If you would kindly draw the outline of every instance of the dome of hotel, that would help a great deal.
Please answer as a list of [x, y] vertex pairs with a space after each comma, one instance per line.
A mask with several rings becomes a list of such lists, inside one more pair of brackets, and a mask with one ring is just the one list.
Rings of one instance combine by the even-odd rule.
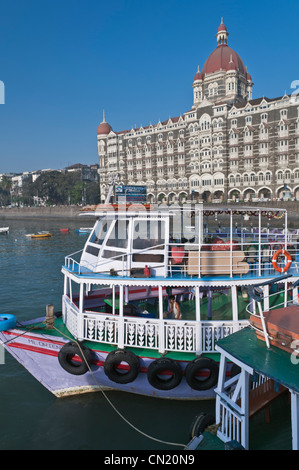
[[109, 134], [112, 130], [112, 127], [106, 122], [105, 118], [105, 114], [103, 111], [103, 120], [99, 126], [98, 126], [97, 130], [97, 134], [100, 135], [105, 135]]
[[231, 48], [227, 44], [228, 31], [222, 21], [217, 33], [217, 40], [218, 44], [216, 49], [212, 52], [206, 61], [204, 65], [202, 70], [202, 74], [208, 74], [220, 71], [226, 71], [234, 69], [239, 72], [246, 76], [247, 72], [243, 62], [239, 55]]

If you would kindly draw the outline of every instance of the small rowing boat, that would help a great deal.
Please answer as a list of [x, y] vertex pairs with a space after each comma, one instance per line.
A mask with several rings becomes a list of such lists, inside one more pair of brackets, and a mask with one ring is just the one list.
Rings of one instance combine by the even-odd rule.
[[52, 237], [52, 233], [48, 232], [39, 232], [36, 234], [30, 234], [30, 237], [34, 239], [39, 238], [47, 238]]
[[79, 228], [81, 229], [76, 229], [77, 232], [82, 233], [90, 233], [92, 230], [92, 228], [84, 227]]
[[69, 231], [69, 229], [67, 228], [63, 228], [59, 230], [61, 231], [59, 232], [68, 233]]
[[9, 231], [9, 227], [1, 227], [0, 230], [0, 234], [7, 234]]

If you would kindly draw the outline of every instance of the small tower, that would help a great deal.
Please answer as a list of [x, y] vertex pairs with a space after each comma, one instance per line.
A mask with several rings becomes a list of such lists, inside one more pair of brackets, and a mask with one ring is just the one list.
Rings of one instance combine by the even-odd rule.
[[221, 23], [219, 27], [216, 35], [217, 39], [217, 44], [219, 45], [223, 44], [227, 44], [227, 41], [229, 33], [228, 34], [226, 26], [223, 23], [223, 18], [221, 18]]
[[198, 65], [198, 69], [193, 81], [193, 106], [195, 107], [199, 105], [202, 102], [203, 98], [203, 78], [199, 68], [199, 66]]

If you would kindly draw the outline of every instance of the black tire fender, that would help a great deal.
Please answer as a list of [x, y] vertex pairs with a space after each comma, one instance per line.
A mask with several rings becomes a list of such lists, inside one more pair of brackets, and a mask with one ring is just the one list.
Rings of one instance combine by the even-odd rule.
[[212, 425], [215, 424], [215, 417], [211, 415], [204, 413], [199, 413], [201, 414], [195, 416], [191, 424], [189, 434], [189, 440], [191, 440], [195, 437], [199, 436], [204, 432], [207, 427]]
[[[139, 372], [140, 366], [139, 359], [133, 352], [126, 350], [121, 349], [117, 349], [109, 353], [105, 361], [104, 366], [104, 371], [108, 378], [112, 381], [116, 383], [122, 384], [126, 384], [134, 381], [137, 377]], [[118, 367], [122, 362], [127, 364], [126, 369], [122, 368], [122, 369]]]
[[[177, 362], [172, 359], [168, 358], [159, 358], [151, 363], [148, 368], [147, 375], [149, 383], [155, 388], [161, 390], [170, 390], [174, 388], [179, 385], [182, 379], [183, 372], [180, 366]], [[165, 379], [161, 376], [169, 371], [171, 373], [169, 378]]]
[[[218, 364], [212, 359], [205, 357], [201, 357], [195, 359], [186, 366], [185, 372], [186, 380], [188, 384], [192, 389], [200, 391], [208, 390], [216, 385], [218, 381], [219, 369]], [[198, 379], [195, 377], [204, 371], [208, 371], [208, 377], [203, 379]]]
[[[73, 375], [82, 375], [88, 372], [89, 368], [91, 365], [93, 357], [93, 352], [88, 348], [80, 344], [80, 346], [74, 342], [69, 342], [64, 345], [60, 350], [58, 354], [58, 359], [59, 363], [64, 370], [69, 373]], [[80, 360], [73, 360], [76, 355]]]

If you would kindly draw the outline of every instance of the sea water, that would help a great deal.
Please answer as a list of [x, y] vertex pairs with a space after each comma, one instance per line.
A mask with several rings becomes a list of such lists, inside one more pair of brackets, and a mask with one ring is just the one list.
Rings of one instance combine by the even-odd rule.
[[[1, 423], [0, 450], [81, 450], [156, 450], [181, 451], [184, 445], [188, 443], [191, 424], [195, 416], [202, 412], [215, 415], [215, 400], [199, 401], [182, 401], [151, 398], [123, 392], [98, 392], [70, 397], [56, 398], [34, 378], [13, 358], [5, 351], [5, 361], [0, 367], [0, 417]], [[61, 299], [63, 291], [63, 278], [61, 270], [66, 255], [73, 253], [83, 248], [88, 235], [75, 232], [82, 224], [82, 220], [36, 219], [5, 221], [1, 225], [10, 226], [9, 235], [0, 235], [0, 264], [1, 272], [0, 295], [0, 313], [14, 314], [20, 322], [45, 315], [46, 304], [53, 304], [55, 311], [61, 311]], [[276, 449], [289, 448], [289, 437], [284, 430], [280, 438], [282, 423], [280, 418], [277, 424], [277, 431], [271, 426]], [[54, 235], [47, 239], [31, 239], [25, 235], [39, 231], [49, 231]], [[59, 228], [70, 228], [68, 233], [61, 232]], [[259, 448], [263, 448], [263, 442], [258, 438]], [[84, 226], [89, 225], [84, 221]]]

